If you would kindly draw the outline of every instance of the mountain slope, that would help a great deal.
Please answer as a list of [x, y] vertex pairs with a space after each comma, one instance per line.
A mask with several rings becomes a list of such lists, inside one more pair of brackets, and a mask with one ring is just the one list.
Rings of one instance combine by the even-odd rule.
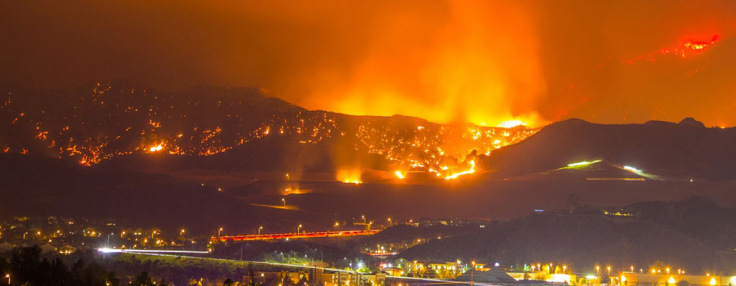
[[555, 123], [544, 128], [536, 134], [517, 144], [494, 151], [483, 163], [484, 167], [495, 170], [504, 175], [520, 175], [560, 168], [574, 162], [598, 159], [623, 166], [633, 166], [647, 173], [677, 180], [701, 179], [718, 180], [729, 180], [736, 179], [736, 135], [736, 128], [707, 128], [697, 121], [688, 118], [676, 124], [672, 123], [651, 121], [644, 124], [610, 125], [596, 124], [577, 119], [573, 119]]
[[[408, 170], [414, 168], [440, 170], [442, 166], [466, 163], [466, 156], [474, 151], [482, 153], [522, 140], [536, 131], [522, 127], [510, 129], [464, 125], [451, 126], [433, 123], [423, 119], [400, 116], [383, 117], [375, 116], [353, 116], [317, 110], [308, 110], [270, 96], [264, 91], [252, 88], [200, 87], [177, 92], [157, 91], [123, 81], [94, 82], [75, 89], [44, 91], [32, 91], [0, 87], [0, 152], [29, 154], [69, 160], [88, 166], [134, 154], [167, 154], [183, 158], [206, 157], [225, 153], [228, 158], [204, 165], [216, 165], [221, 169], [251, 169], [250, 162], [237, 160], [238, 156], [264, 155], [279, 156], [302, 145], [312, 145], [313, 149], [293, 156], [309, 153], [331, 154], [330, 163], [319, 168], [326, 169], [340, 167], [362, 169]], [[297, 164], [271, 164], [270, 169], [284, 171], [302, 168]], [[376, 156], [380, 157], [376, 166], [372, 164]], [[232, 154], [233, 149], [247, 149]], [[260, 154], [247, 154], [255, 150]], [[391, 168], [386, 166], [386, 161], [390, 162]]]

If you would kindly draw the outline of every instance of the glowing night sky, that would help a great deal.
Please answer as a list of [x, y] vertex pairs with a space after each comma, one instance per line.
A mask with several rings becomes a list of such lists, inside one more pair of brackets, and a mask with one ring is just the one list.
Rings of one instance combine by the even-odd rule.
[[441, 122], [468, 122], [491, 125], [518, 118], [534, 126], [573, 117], [604, 123], [642, 122], [653, 119], [675, 121], [691, 116], [709, 125], [736, 125], [736, 81], [732, 80], [736, 72], [736, 1], [321, 1], [297, 1], [67, 0], [0, 1], [0, 82], [25, 88], [40, 89], [72, 87], [95, 80], [125, 78], [162, 90], [179, 90], [202, 84], [224, 86], [251, 86], [267, 88], [270, 94], [308, 108], [358, 114], [383, 115], [404, 114]]

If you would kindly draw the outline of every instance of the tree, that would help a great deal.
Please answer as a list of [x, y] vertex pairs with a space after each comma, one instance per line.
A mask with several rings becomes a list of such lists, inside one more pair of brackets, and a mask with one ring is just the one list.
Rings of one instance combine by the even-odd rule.
[[234, 285], [234, 281], [229, 278], [228, 278], [223, 282], [223, 286], [230, 286]]
[[573, 193], [574, 194], [570, 194], [567, 200], [567, 201], [570, 206], [570, 214], [573, 214], [574, 212], [578, 207], [580, 203], [580, 198], [577, 194]]
[[153, 281], [150, 275], [146, 271], [142, 271], [131, 283], [131, 285], [136, 286], [146, 286], [153, 285]]

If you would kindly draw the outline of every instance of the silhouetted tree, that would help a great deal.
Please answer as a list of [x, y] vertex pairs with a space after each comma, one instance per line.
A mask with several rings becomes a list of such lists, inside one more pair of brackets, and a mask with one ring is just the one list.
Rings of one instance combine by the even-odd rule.
[[580, 198], [577, 194], [573, 193], [574, 194], [570, 194], [567, 200], [567, 202], [570, 206], [570, 214], [573, 214], [574, 212], [578, 207], [580, 203]]
[[83, 286], [90, 285], [104, 285], [108, 283], [115, 286], [119, 285], [119, 280], [113, 272], [107, 272], [103, 266], [93, 263], [88, 265], [81, 259], [74, 263], [70, 271], [60, 258], [56, 258], [51, 260], [41, 258], [41, 250], [38, 246], [30, 247], [17, 248], [13, 250], [10, 264], [6, 263], [4, 259], [0, 260], [0, 266], [4, 274], [8, 269], [13, 279], [13, 285], [47, 285], [52, 286], [79, 285]]
[[131, 283], [131, 285], [136, 286], [146, 286], [153, 285], [153, 281], [150, 275], [146, 271], [142, 271]]

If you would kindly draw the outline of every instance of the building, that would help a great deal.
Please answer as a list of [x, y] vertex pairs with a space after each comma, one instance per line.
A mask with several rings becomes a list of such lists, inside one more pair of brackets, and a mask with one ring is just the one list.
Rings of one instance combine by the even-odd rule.
[[622, 273], [617, 277], [612, 277], [612, 284], [631, 286], [667, 286], [686, 285], [695, 286], [699, 285], [708, 286], [731, 286], [736, 285], [736, 276], [693, 275], [676, 274], [658, 273]]
[[336, 272], [332, 273], [327, 273], [321, 274], [321, 279], [322, 285], [327, 286], [363, 286], [367, 285], [372, 286], [384, 286], [385, 284], [386, 275], [382, 273], [370, 274], [365, 274], [354, 272]]

